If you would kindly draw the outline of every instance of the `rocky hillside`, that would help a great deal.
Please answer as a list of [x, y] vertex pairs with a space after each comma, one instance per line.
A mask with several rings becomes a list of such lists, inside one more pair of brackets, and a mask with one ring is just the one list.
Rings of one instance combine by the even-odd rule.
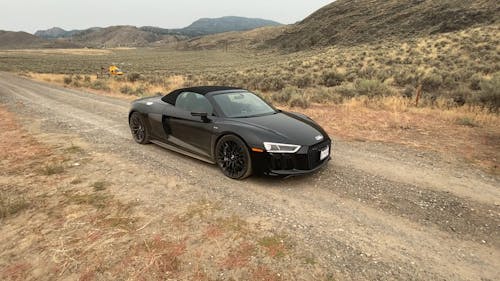
[[390, 38], [407, 38], [454, 31], [475, 26], [485, 25], [500, 22], [500, 6], [497, 0], [478, 0], [474, 1], [456, 0], [338, 0], [317, 11], [299, 23], [290, 27], [286, 32], [268, 42], [272, 45], [284, 48], [300, 50], [315, 46], [324, 46], [337, 44], [348, 45], [383, 40]]

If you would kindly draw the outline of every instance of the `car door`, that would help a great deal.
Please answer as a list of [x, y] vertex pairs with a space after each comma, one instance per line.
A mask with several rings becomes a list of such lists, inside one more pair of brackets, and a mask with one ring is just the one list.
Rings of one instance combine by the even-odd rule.
[[154, 99], [146, 103], [146, 106], [148, 106], [149, 110], [148, 116], [151, 128], [151, 134], [153, 138], [161, 141], [166, 142], [168, 137], [165, 132], [163, 125], [162, 119], [165, 112], [170, 111], [168, 108], [172, 108], [174, 107], [164, 102], [159, 99]]
[[211, 158], [211, 146], [213, 134], [213, 123], [209, 121], [204, 121], [200, 116], [192, 116], [191, 113], [207, 113], [209, 117], [213, 114], [213, 109], [210, 103], [205, 96], [196, 93], [188, 92], [183, 92], [177, 97], [175, 106], [169, 108], [169, 112], [164, 115], [163, 120], [165, 132], [168, 135], [167, 140], [170, 144], [173, 144], [194, 153]]

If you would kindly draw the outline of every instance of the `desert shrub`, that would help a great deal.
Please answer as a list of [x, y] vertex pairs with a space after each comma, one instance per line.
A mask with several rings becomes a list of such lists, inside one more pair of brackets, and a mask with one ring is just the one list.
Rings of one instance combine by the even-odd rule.
[[122, 82], [124, 82], [128, 79], [124, 76], [115, 76], [113, 77], [115, 81]]
[[352, 72], [348, 72], [345, 77], [345, 80], [349, 82], [354, 82], [358, 77], [356, 72], [354, 71], [350, 71]]
[[[167, 84], [166, 81], [163, 76], [159, 75], [156, 75], [152, 76], [148, 76], [145, 80], [152, 84], [159, 85], [163, 85]], [[207, 78], [206, 80], [208, 80]]]
[[480, 84], [481, 90], [478, 97], [479, 102], [484, 105], [488, 107], [492, 112], [498, 112], [500, 108], [500, 73], [498, 73], [488, 80], [483, 80]]
[[258, 88], [262, 91], [277, 91], [282, 90], [285, 86], [285, 85], [282, 78], [277, 76], [269, 76], [271, 77], [266, 77], [262, 79], [258, 85]]
[[91, 77], [87, 75], [85, 75], [84, 78], [84, 82], [89, 83], [91, 82]]
[[7, 217], [11, 215], [14, 215], [30, 207], [30, 201], [25, 199], [25, 198], [17, 194], [16, 195], [7, 193], [2, 191], [2, 193], [0, 193], [0, 219], [6, 218]]
[[392, 74], [390, 70], [385, 69], [381, 69], [375, 74], [375, 78], [378, 80], [383, 81], [387, 80], [388, 78], [392, 76]]
[[329, 101], [330, 101], [336, 104], [340, 104], [344, 102], [345, 98], [341, 94], [337, 93], [331, 93], [329, 96]]
[[122, 94], [126, 94], [128, 95], [132, 93], [133, 92], [133, 88], [127, 85], [120, 87], [120, 91]]
[[127, 76], [128, 81], [130, 82], [134, 82], [138, 81], [141, 77], [142, 76], [138, 73], [129, 73]]
[[328, 88], [322, 87], [311, 89], [307, 92], [306, 93], [309, 98], [309, 101], [315, 103], [326, 103], [331, 102], [339, 104], [343, 102], [344, 98], [341, 93], [337, 91], [339, 87], [343, 87], [341, 86], [334, 88]]
[[305, 74], [307, 75], [303, 75], [296, 78], [294, 82], [295, 85], [300, 88], [306, 88], [312, 85], [313, 80], [311, 76], [312, 75]]
[[445, 95], [450, 99], [450, 106], [456, 107], [458, 106], [462, 106], [473, 101], [473, 93], [469, 88], [464, 86], [461, 86], [456, 89]]
[[289, 104], [292, 107], [300, 107], [305, 109], [309, 107], [310, 105], [309, 98], [308, 100], [307, 96], [301, 93], [296, 93], [298, 94], [294, 94], [291, 98]]
[[143, 85], [141, 85], [137, 87], [132, 93], [134, 95], [141, 96], [145, 95], [148, 90], [148, 88]]
[[296, 69], [296, 73], [301, 74], [302, 74], [306, 73], [307, 70], [301, 67], [300, 67]]
[[68, 85], [72, 83], [73, 79], [74, 78], [70, 75], [71, 76], [65, 76], [63, 79], [64, 84]]
[[328, 87], [332, 87], [341, 85], [343, 81], [345, 81], [346, 78], [344, 74], [334, 71], [324, 71], [321, 76], [321, 80], [320, 84]]
[[477, 127], [478, 125], [475, 121], [475, 120], [469, 117], [460, 117], [462, 118], [457, 118], [455, 122], [458, 125], [472, 127]]
[[481, 90], [480, 84], [482, 80], [482, 78], [480, 74], [474, 74], [470, 79], [469, 88], [476, 91]]
[[440, 88], [443, 84], [443, 79], [441, 75], [436, 73], [431, 73], [424, 75], [424, 76], [421, 81], [422, 87], [423, 90], [427, 92], [433, 92], [439, 90]]
[[90, 86], [92, 89], [99, 90], [109, 91], [110, 89], [110, 88], [105, 80], [95, 80]]
[[367, 67], [361, 68], [358, 72], [358, 76], [362, 78], [371, 79], [375, 77], [376, 73], [377, 72], [375, 68], [371, 66], [369, 66]]
[[74, 80], [71, 84], [73, 86], [77, 88], [83, 87], [82, 86], [82, 85], [78, 80]]
[[416, 90], [413, 86], [409, 85], [408, 84], [402, 92], [402, 96], [406, 98], [412, 98]]
[[417, 78], [415, 74], [406, 70], [402, 70], [400, 71], [395, 73], [394, 78], [395, 83], [399, 86], [405, 86], [410, 85], [415, 86], [416, 84]]
[[325, 88], [317, 88], [319, 89], [314, 89], [310, 94], [310, 101], [316, 103], [324, 103], [329, 101], [331, 96], [331, 93]]
[[79, 74], [78, 74], [73, 78], [77, 81], [81, 81], [82, 80], [82, 76]]
[[385, 95], [389, 95], [390, 91], [387, 86], [378, 80], [360, 79], [356, 80], [354, 85], [356, 92], [357, 95], [362, 95], [371, 97]]
[[336, 92], [342, 96], [343, 98], [348, 99], [353, 97], [356, 96], [356, 90], [352, 84], [346, 85], [344, 84], [335, 88]]
[[443, 86], [447, 88], [448, 89], [454, 89], [458, 86], [461, 79], [461, 78], [458, 73], [452, 73], [454, 72], [449, 73], [445, 72], [447, 73], [443, 73], [442, 77], [443, 79]]
[[287, 87], [285, 88], [279, 92], [272, 95], [272, 100], [275, 102], [282, 104], [288, 103], [292, 97], [292, 96], [297, 94], [298, 93], [298, 89], [295, 87]]

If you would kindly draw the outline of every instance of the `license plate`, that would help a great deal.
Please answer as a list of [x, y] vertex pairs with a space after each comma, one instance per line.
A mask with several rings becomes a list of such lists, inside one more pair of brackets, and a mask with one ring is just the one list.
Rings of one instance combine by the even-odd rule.
[[330, 152], [330, 147], [328, 146], [326, 147], [322, 150], [321, 149], [320, 156], [320, 160], [323, 160], [329, 156]]

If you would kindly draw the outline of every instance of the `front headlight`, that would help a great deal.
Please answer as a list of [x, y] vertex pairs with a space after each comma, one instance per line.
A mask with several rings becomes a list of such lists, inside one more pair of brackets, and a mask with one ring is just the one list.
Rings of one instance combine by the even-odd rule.
[[264, 146], [267, 152], [274, 153], [296, 153], [301, 147], [300, 145], [284, 144], [279, 143], [263, 142]]

